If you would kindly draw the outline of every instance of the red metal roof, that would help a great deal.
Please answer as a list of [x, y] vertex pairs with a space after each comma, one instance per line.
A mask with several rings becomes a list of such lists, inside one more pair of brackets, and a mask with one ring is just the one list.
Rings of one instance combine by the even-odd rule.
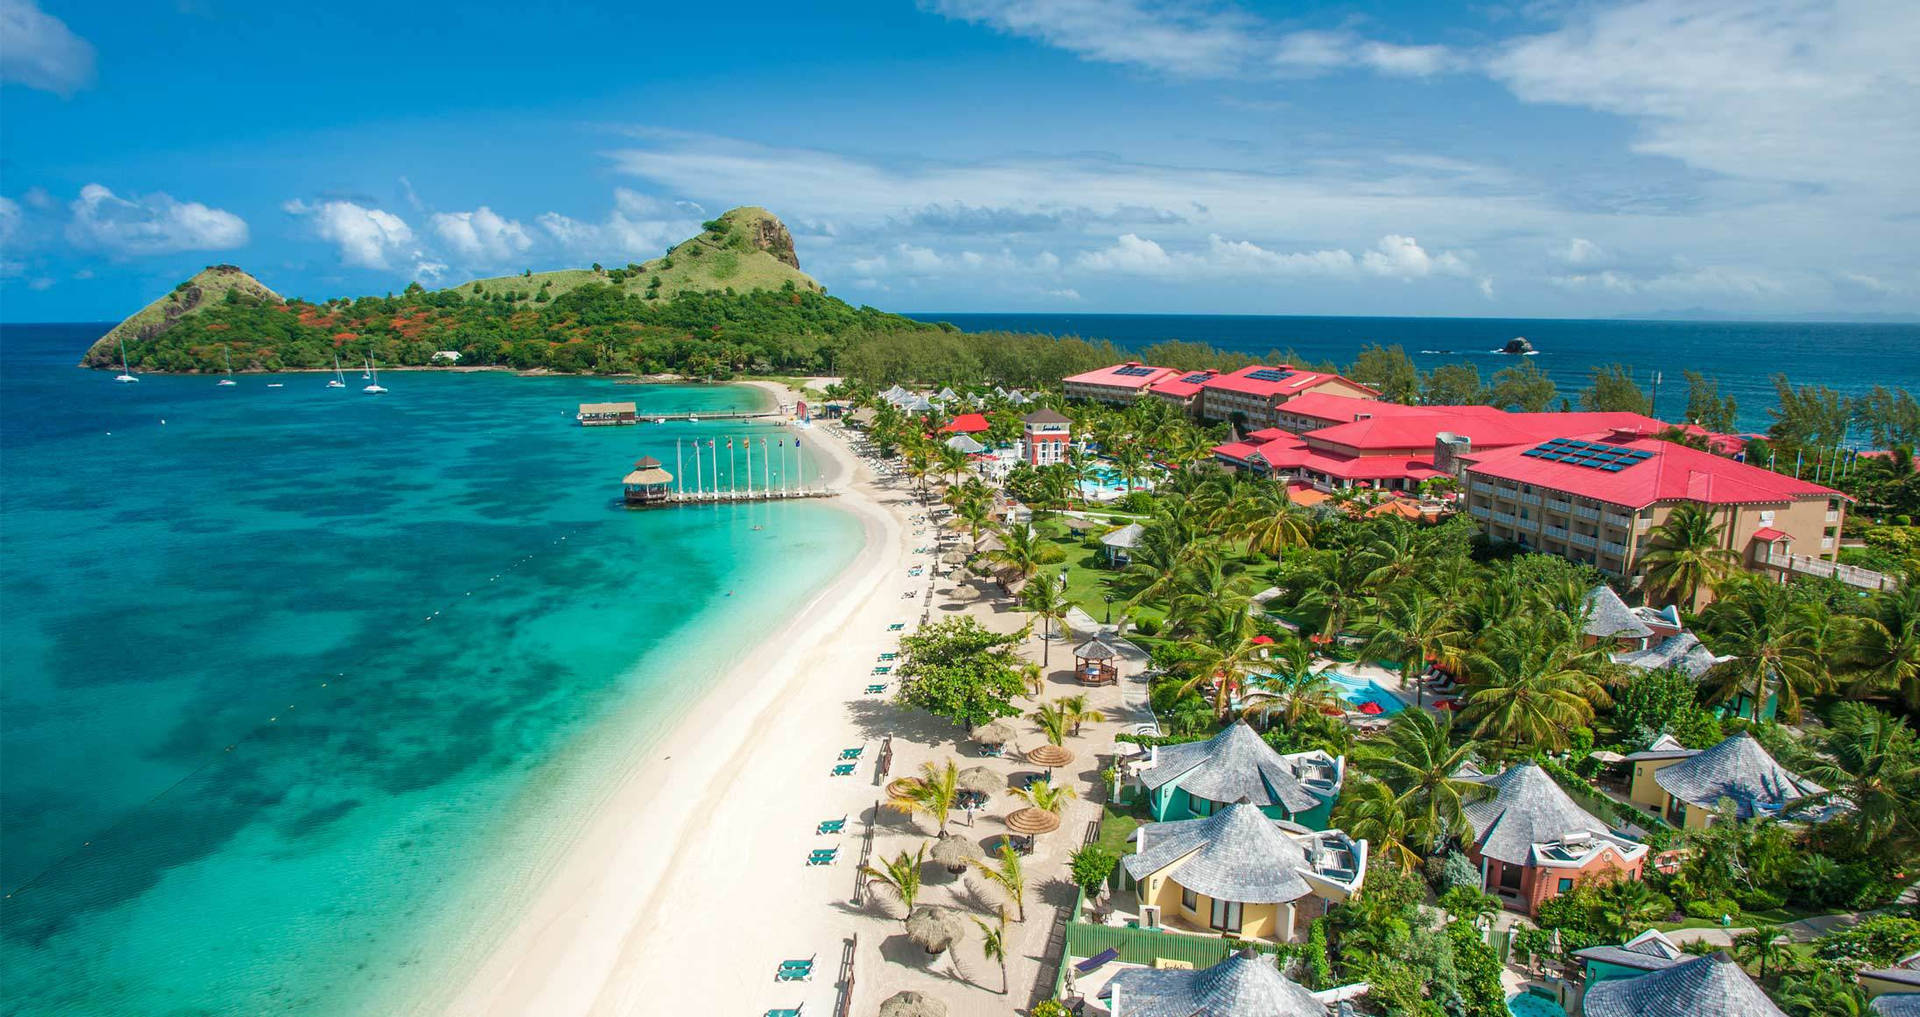
[[[1351, 422], [1363, 416], [1373, 417], [1419, 415], [1433, 412], [1440, 409], [1455, 409], [1451, 407], [1419, 407], [1372, 399], [1317, 392], [1305, 392], [1288, 400], [1284, 406], [1284, 413], [1318, 419], [1329, 425]], [[1499, 412], [1491, 407], [1466, 408], [1461, 409], [1482, 409]]]
[[1216, 376], [1218, 372], [1207, 370], [1189, 372], [1181, 372], [1153, 384], [1149, 390], [1155, 394], [1182, 399], [1190, 398], [1200, 391], [1202, 384]]
[[1063, 382], [1142, 390], [1177, 373], [1172, 368], [1152, 367], [1132, 361], [1067, 377]]
[[1828, 488], [1677, 444], [1650, 438], [1607, 440], [1601, 443], [1620, 448], [1652, 452], [1650, 457], [1614, 472], [1525, 455], [1534, 446], [1516, 446], [1478, 451], [1468, 456], [1470, 473], [1525, 483], [1638, 510], [1660, 502], [1694, 501], [1710, 504], [1774, 503], [1816, 497], [1846, 497]]
[[1762, 527], [1753, 533], [1753, 539], [1765, 541], [1769, 543], [1784, 539], [1791, 539], [1791, 535], [1781, 530], [1771, 527]]
[[942, 433], [956, 433], [973, 434], [987, 432], [990, 428], [990, 424], [982, 413], [965, 413], [957, 416], [951, 421], [940, 429]]

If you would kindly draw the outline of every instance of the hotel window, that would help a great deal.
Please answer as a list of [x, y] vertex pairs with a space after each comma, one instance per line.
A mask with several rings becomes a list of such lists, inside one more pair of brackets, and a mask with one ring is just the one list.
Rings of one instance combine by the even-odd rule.
[[1557, 885], [1557, 890], [1560, 894], [1569, 892], [1573, 889], [1574, 883], [1573, 879], [1569, 878], [1559, 878]]
[[1198, 903], [1198, 895], [1192, 890], [1183, 888], [1181, 900], [1183, 907], [1189, 911], [1196, 911]]
[[1236, 933], [1242, 930], [1242, 904], [1238, 902], [1215, 900], [1212, 903], [1212, 912], [1209, 924], [1215, 930]]

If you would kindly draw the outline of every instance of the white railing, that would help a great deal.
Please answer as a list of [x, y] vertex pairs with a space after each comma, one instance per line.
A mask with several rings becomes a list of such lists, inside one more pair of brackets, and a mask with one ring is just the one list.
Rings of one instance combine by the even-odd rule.
[[1572, 507], [1571, 503], [1567, 501], [1558, 499], [1547, 499], [1544, 504], [1546, 509], [1562, 513], [1569, 513]]
[[1542, 496], [1538, 493], [1523, 493], [1519, 495], [1519, 501], [1524, 504], [1538, 506], [1542, 504]]
[[1469, 514], [1477, 518], [1486, 519], [1491, 515], [1491, 509], [1486, 505], [1475, 503], [1470, 503], [1468, 507]]
[[1839, 522], [1840, 512], [1831, 510], [1825, 513], [1825, 521], [1830, 524]]
[[1601, 543], [1600, 549], [1606, 553], [1619, 557], [1624, 557], [1626, 553], [1626, 546], [1621, 543], [1608, 541]]
[[1898, 585], [1895, 578], [1872, 570], [1846, 565], [1806, 556], [1768, 553], [1763, 560], [1767, 566], [1812, 576], [1833, 578], [1852, 586], [1872, 590], [1892, 589]]
[[1568, 537], [1569, 531], [1562, 527], [1549, 525], [1543, 528], [1544, 534], [1549, 537], [1564, 540]]
[[1628, 528], [1631, 524], [1631, 518], [1623, 514], [1609, 512], [1604, 514], [1603, 519], [1608, 525], [1623, 529]]
[[1517, 524], [1516, 517], [1509, 513], [1496, 511], [1491, 514], [1495, 522], [1511, 526]]
[[1484, 494], [1491, 494], [1493, 491], [1493, 484], [1477, 481], [1472, 483], [1470, 489], [1473, 493]]
[[1597, 539], [1593, 536], [1575, 532], [1569, 535], [1569, 541], [1575, 546], [1587, 548], [1594, 548], [1597, 544]]
[[1592, 521], [1598, 521], [1600, 514], [1598, 508], [1580, 505], [1574, 505], [1572, 509], [1572, 514], [1577, 518]]

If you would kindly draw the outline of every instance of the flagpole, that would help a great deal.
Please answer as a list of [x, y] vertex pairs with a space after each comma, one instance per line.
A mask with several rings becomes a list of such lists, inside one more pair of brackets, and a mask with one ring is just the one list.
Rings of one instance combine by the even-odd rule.
[[763, 463], [763, 487], [770, 495], [772, 490], [771, 484], [770, 461], [771, 457], [768, 453], [764, 435], [762, 439]]
[[729, 492], [730, 496], [737, 493], [737, 475], [734, 451], [734, 439], [730, 436], [728, 441], [729, 461]]
[[746, 465], [746, 491], [748, 499], [752, 499], [751, 476], [751, 437], [750, 435], [745, 439]]
[[695, 497], [697, 501], [701, 497], [703, 478], [701, 472], [701, 465], [700, 446], [697, 438], [694, 444], [695, 456]]
[[684, 469], [682, 457], [682, 439], [676, 439], [676, 464], [675, 477], [677, 493], [684, 497]]

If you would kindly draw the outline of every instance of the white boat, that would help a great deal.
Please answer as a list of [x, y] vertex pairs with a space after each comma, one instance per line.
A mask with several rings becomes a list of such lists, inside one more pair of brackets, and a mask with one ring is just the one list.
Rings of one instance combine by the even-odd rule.
[[128, 368], [124, 347], [124, 340], [120, 339], [118, 343], [122, 361], [122, 372], [113, 380], [123, 383], [136, 383], [140, 380], [131, 374]]
[[335, 356], [335, 378], [328, 381], [326, 387], [331, 388], [346, 388], [343, 375], [340, 368], [337, 353]]
[[371, 378], [370, 383], [363, 388], [363, 392], [370, 393], [384, 393], [389, 391], [378, 383], [377, 374], [377, 367], [369, 360], [367, 364], [367, 377]]
[[223, 347], [223, 352], [225, 359], [226, 377], [217, 382], [217, 387], [225, 387], [238, 385], [232, 377], [232, 373], [230, 358], [230, 348]]
[[275, 382], [271, 382], [266, 385], [266, 387], [271, 388], [280, 388], [284, 387], [284, 383]]
[[696, 416], [689, 416], [688, 421], [690, 423], [699, 423], [699, 418]]

